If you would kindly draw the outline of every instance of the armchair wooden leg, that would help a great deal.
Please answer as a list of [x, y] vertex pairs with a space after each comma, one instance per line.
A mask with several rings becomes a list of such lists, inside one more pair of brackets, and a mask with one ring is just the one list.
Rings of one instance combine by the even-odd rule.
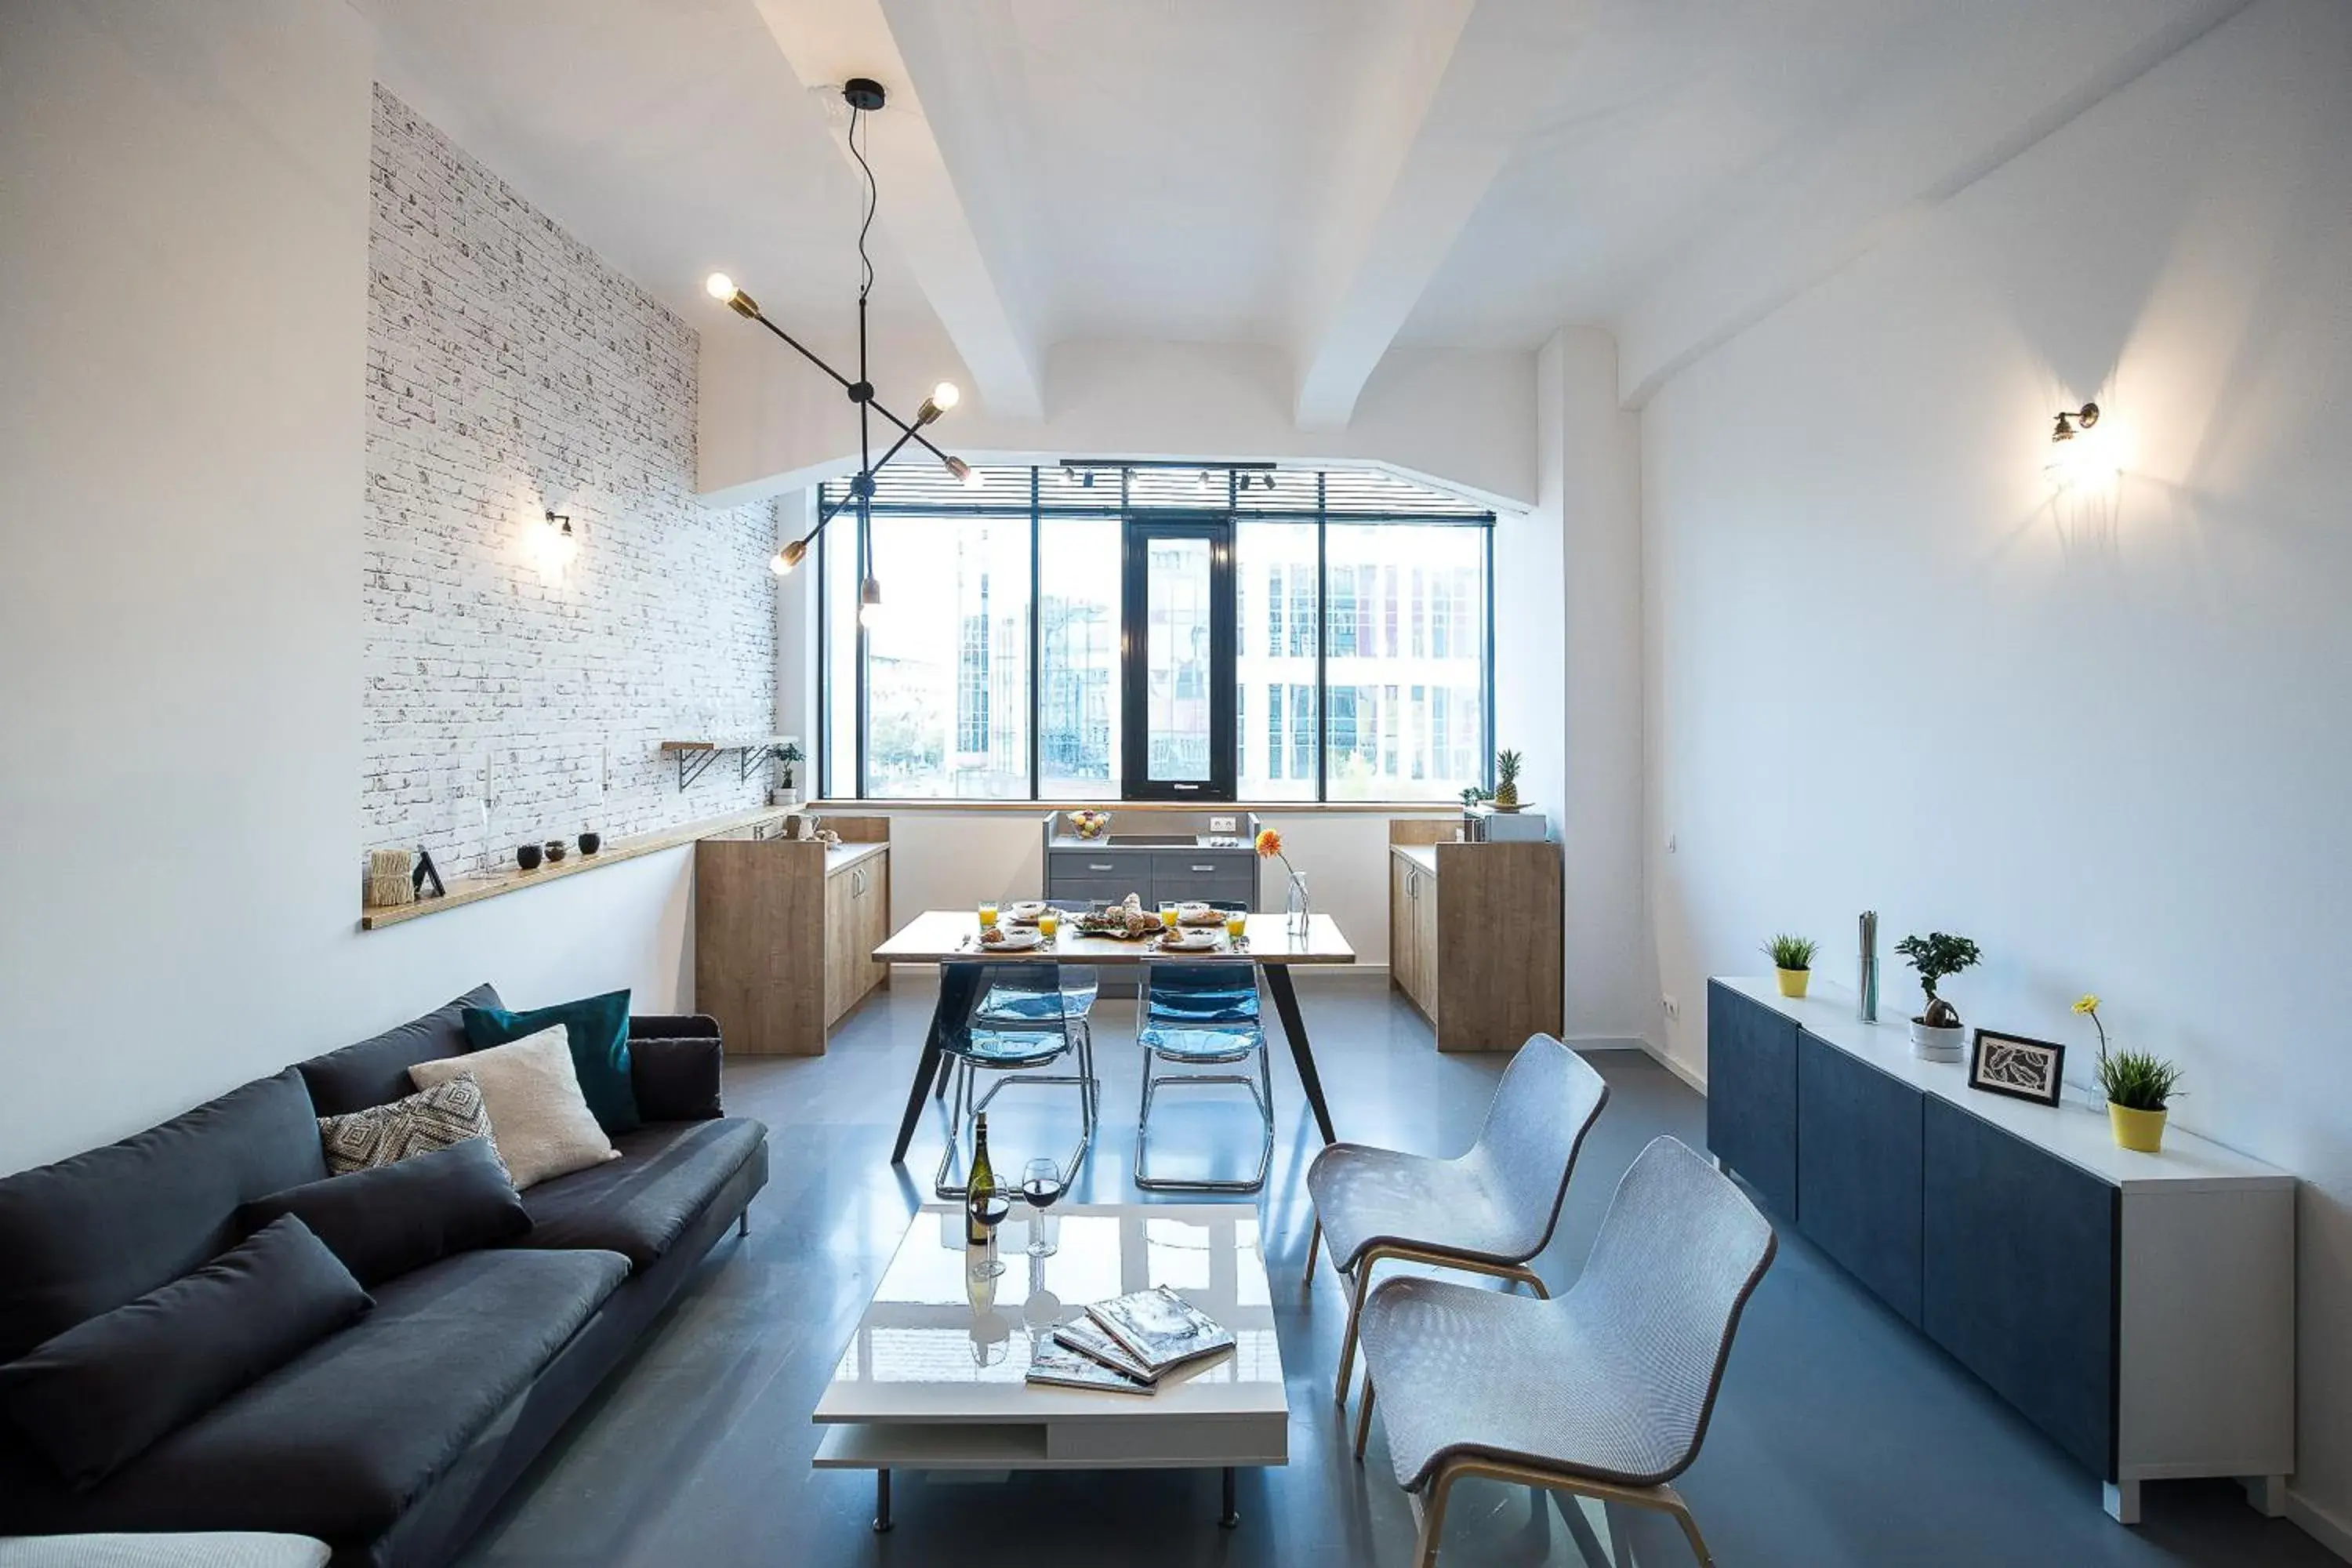
[[1373, 1379], [1367, 1373], [1355, 1436], [1353, 1452], [1357, 1461], [1360, 1464], [1363, 1459], [1367, 1445], [1375, 1396]]
[[1413, 1561], [1416, 1568], [1435, 1568], [1447, 1498], [1454, 1477], [1450, 1469], [1441, 1471], [1427, 1483], [1426, 1495], [1419, 1507], [1420, 1526]]
[[1318, 1217], [1310, 1228], [1310, 1240], [1302, 1279], [1302, 1288], [1310, 1288], [1315, 1268], [1321, 1234]]
[[1343, 1409], [1347, 1404], [1359, 1334], [1360, 1313], [1375, 1255], [1368, 1254], [1360, 1263], [1352, 1278], [1342, 1276], [1342, 1283], [1349, 1289], [1349, 1303], [1335, 1383], [1335, 1402]]
[[1715, 1562], [1696, 1521], [1686, 1506], [1676, 1505], [1668, 1510], [1681, 1527], [1690, 1545], [1699, 1568], [1714, 1568]]

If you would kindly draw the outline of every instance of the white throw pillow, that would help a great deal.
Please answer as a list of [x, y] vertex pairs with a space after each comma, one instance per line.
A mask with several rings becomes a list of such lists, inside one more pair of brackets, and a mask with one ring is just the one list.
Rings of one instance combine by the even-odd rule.
[[543, 1181], [620, 1157], [588, 1107], [579, 1084], [564, 1025], [555, 1025], [511, 1044], [414, 1064], [408, 1073], [418, 1089], [429, 1089], [458, 1075], [469, 1074], [479, 1087], [497, 1147], [519, 1192]]

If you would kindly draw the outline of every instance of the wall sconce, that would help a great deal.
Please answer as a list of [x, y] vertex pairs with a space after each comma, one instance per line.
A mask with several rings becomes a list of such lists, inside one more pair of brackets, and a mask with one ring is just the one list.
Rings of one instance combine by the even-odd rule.
[[2100, 411], [2095, 402], [2087, 402], [2078, 410], [2059, 412], [2055, 416], [2055, 424], [2051, 437], [2053, 443], [2073, 441], [2082, 432], [2095, 427], [2100, 416]]
[[545, 519], [548, 533], [544, 546], [548, 559], [559, 567], [568, 564], [576, 553], [578, 541], [571, 516], [548, 510]]

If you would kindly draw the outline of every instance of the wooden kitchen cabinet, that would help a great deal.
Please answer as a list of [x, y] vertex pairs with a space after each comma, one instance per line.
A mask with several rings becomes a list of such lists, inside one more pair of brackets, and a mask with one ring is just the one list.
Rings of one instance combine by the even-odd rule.
[[826, 822], [845, 839], [840, 847], [780, 837], [723, 836], [699, 841], [696, 859], [696, 1006], [719, 1019], [729, 1050], [749, 1055], [823, 1055], [827, 1029], [887, 979], [887, 966], [874, 962], [869, 954], [890, 933], [887, 819], [840, 817]]
[[1456, 843], [1426, 841], [1447, 823], [1402, 819], [1391, 827], [1391, 979], [1432, 1024], [1439, 1048], [1445, 1050], [1513, 1050], [1536, 1032], [1558, 1035], [1562, 1026], [1562, 906], [1559, 846], [1547, 842]]

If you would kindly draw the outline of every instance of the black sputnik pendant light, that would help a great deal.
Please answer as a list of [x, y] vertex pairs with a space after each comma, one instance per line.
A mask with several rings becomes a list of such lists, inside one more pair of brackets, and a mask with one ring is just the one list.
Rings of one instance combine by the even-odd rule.
[[[856, 241], [861, 271], [858, 296], [858, 369], [854, 381], [767, 318], [755, 300], [725, 274], [713, 272], [706, 280], [706, 291], [743, 317], [753, 320], [840, 384], [859, 411], [861, 466], [844, 494], [822, 510], [808, 533], [784, 545], [771, 560], [771, 569], [780, 575], [790, 573], [804, 557], [810, 544], [834, 517], [855, 502], [861, 524], [861, 622], [870, 625], [881, 603], [880, 585], [872, 572], [870, 516], [876, 473], [912, 441], [935, 457], [966, 487], [978, 488], [982, 477], [961, 458], [943, 452], [921, 432], [960, 401], [959, 390], [951, 382], [940, 382], [919, 405], [910, 424], [877, 400], [867, 366], [867, 310], [875, 274], [866, 245], [878, 205], [878, 187], [861, 144], [862, 117], [884, 107], [886, 91], [878, 82], [857, 77], [845, 83], [842, 94], [850, 110], [847, 145], [867, 185], [866, 208]], [[873, 456], [871, 422], [877, 416], [900, 433], [877, 459]]]

